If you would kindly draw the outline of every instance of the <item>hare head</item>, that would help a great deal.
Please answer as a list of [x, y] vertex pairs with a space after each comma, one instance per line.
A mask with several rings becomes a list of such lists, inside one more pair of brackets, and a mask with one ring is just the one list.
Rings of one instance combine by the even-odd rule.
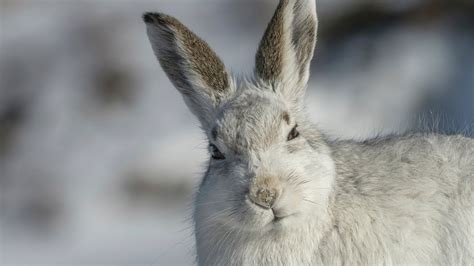
[[173, 17], [158, 13], [146, 13], [143, 18], [147, 25], [147, 32], [155, 54], [169, 78], [183, 97], [188, 107], [198, 118], [209, 140], [210, 162], [196, 198], [194, 215], [198, 245], [201, 238], [214, 239], [222, 238], [225, 231], [266, 235], [278, 234], [291, 231], [311, 222], [318, 216], [324, 217], [331, 187], [334, 180], [334, 164], [323, 138], [306, 119], [303, 106], [305, 90], [309, 77], [310, 64], [316, 41], [317, 22], [315, 2], [308, 0], [281, 0], [271, 21], [260, 43], [256, 56], [254, 78], [247, 80], [238, 80], [229, 73], [222, 62], [206, 43]]

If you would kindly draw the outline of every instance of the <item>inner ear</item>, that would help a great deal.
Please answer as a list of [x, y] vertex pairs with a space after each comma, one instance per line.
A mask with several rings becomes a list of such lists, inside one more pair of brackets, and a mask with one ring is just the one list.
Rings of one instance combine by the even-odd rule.
[[288, 28], [292, 18], [286, 18], [292, 14], [284, 14], [288, 12], [289, 1], [282, 0], [279, 4], [260, 42], [255, 59], [256, 73], [259, 78], [269, 83], [273, 83], [281, 80], [284, 64], [285, 56], [285, 51], [291, 53], [290, 43], [291, 33]]

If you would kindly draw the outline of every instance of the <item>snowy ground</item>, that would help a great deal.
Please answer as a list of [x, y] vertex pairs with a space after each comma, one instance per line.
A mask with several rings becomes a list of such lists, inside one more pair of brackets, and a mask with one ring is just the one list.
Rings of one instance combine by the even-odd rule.
[[[66, 1], [0, 0], [0, 205], [0, 265], [32, 264], [101, 265], [192, 265], [193, 241], [189, 219], [192, 193], [204, 168], [207, 144], [194, 119], [159, 67], [150, 48], [141, 19], [142, 11], [157, 10], [175, 15], [211, 44], [229, 68], [237, 72], [251, 72], [257, 43], [276, 5], [276, 1], [182, 1]], [[321, 30], [308, 96], [308, 110], [314, 121], [333, 137], [358, 139], [436, 124], [439, 130], [449, 133], [464, 130], [471, 136], [474, 123], [474, 26], [472, 6], [447, 8], [433, 6], [417, 9], [425, 1], [377, 1], [374, 5], [387, 15], [377, 19], [370, 14], [360, 22], [347, 15], [368, 2], [360, 0], [329, 1], [318, 1]]]

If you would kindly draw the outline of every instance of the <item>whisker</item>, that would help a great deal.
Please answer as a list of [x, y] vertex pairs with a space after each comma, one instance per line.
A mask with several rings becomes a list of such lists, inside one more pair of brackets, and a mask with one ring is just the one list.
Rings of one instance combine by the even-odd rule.
[[199, 206], [216, 205], [222, 203], [237, 202], [241, 202], [241, 200], [237, 199], [228, 199], [230, 200], [217, 201], [211, 202], [207, 202], [198, 204], [194, 204], [194, 206]]
[[303, 198], [303, 200], [316, 205], [318, 206], [322, 206], [322, 205], [313, 201], [309, 200], [305, 198]]

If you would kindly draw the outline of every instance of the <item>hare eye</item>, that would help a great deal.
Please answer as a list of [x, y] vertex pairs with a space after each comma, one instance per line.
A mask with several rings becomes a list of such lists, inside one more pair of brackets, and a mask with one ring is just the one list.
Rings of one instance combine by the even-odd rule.
[[296, 128], [297, 128], [297, 125], [295, 125], [288, 135], [287, 140], [290, 141], [298, 137], [299, 135], [299, 133]]
[[222, 160], [226, 158], [225, 157], [219, 150], [215, 145], [211, 144], [210, 145], [210, 151], [212, 159], [218, 160]]

